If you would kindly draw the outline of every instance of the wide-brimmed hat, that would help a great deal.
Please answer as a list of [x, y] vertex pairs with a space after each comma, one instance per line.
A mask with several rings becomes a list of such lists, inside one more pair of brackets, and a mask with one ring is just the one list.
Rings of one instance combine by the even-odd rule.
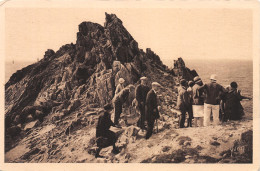
[[122, 78], [119, 78], [119, 83], [122, 84], [126, 81]]
[[216, 74], [212, 74], [210, 77], [210, 81], [211, 80], [217, 81], [217, 75]]
[[157, 82], [152, 82], [152, 86], [161, 87], [161, 85]]
[[186, 83], [186, 80], [185, 79], [181, 79], [180, 82], [181, 86], [182, 85]]
[[147, 77], [141, 77], [140, 80], [147, 80]]
[[193, 81], [189, 81], [188, 84], [189, 86], [194, 85], [194, 82]]
[[195, 76], [197, 77], [194, 77], [194, 81], [195, 83], [202, 80], [201, 79], [199, 76]]

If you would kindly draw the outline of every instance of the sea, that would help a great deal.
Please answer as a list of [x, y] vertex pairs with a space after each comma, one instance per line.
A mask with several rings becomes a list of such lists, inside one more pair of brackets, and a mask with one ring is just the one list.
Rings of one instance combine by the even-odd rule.
[[[217, 82], [223, 86], [226, 87], [224, 86], [230, 85], [231, 82], [235, 81], [238, 85], [238, 89], [241, 90], [241, 95], [248, 97], [253, 97], [253, 61], [248, 60], [225, 60], [221, 59], [223, 60], [185, 60], [186, 67], [196, 70], [198, 74], [201, 78], [204, 83], [209, 83], [210, 81], [210, 75], [212, 74], [216, 74], [217, 76]], [[241, 101], [241, 103], [244, 108], [245, 113], [250, 119], [253, 115], [253, 100], [245, 100]]]
[[25, 67], [34, 63], [36, 62], [34, 61], [6, 61], [5, 64], [5, 83], [7, 83], [12, 75], [13, 74], [18, 70], [20, 70]]
[[[192, 70], [196, 70], [199, 75], [204, 83], [208, 83], [211, 74], [217, 74], [218, 83], [224, 86], [228, 85], [233, 81], [237, 82], [239, 91], [241, 89], [241, 94], [248, 97], [253, 97], [253, 61], [239, 60], [187, 60], [183, 59], [187, 67]], [[15, 61], [13, 62], [5, 62], [5, 82], [7, 82], [13, 73], [29, 65], [34, 63], [35, 61]], [[244, 100], [240, 103], [243, 105], [246, 115], [251, 116], [252, 118], [253, 108], [253, 100]], [[173, 63], [173, 60], [169, 60], [166, 64]]]

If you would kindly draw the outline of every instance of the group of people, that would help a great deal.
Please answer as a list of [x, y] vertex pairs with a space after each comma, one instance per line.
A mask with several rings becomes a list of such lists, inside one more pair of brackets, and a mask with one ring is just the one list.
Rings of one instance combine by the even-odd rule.
[[[116, 134], [110, 130], [111, 125], [115, 127], [120, 128], [119, 121], [121, 113], [122, 113], [123, 105], [128, 103], [128, 106], [133, 104], [140, 113], [140, 117], [137, 122], [137, 126], [141, 128], [142, 131], [146, 130], [145, 138], [148, 139], [152, 136], [155, 120], [160, 118], [158, 109], [157, 100], [157, 95], [158, 89], [161, 85], [157, 82], [153, 82], [151, 88], [148, 85], [148, 77], [141, 77], [140, 80], [141, 82], [136, 88], [132, 85], [124, 86], [125, 81], [122, 77], [118, 80], [119, 84], [117, 86], [115, 91], [115, 95], [111, 103], [105, 105], [103, 113], [99, 117], [96, 129], [96, 141], [98, 148], [95, 157], [104, 157], [99, 154], [102, 148], [105, 148], [109, 146], [113, 146], [112, 153], [117, 153], [119, 152], [115, 144], [117, 140]], [[114, 108], [114, 123], [111, 119], [111, 113]], [[133, 93], [134, 90], [134, 95], [132, 95]]]
[[[233, 82], [225, 88], [217, 83], [216, 75], [214, 73], [210, 78], [210, 83], [204, 85], [202, 81], [197, 75], [193, 80], [188, 82], [183, 79], [180, 81], [180, 85], [178, 89], [178, 95], [176, 108], [180, 111], [179, 125], [180, 129], [185, 127], [186, 113], [188, 113], [188, 121], [187, 126], [192, 128], [192, 120], [193, 118], [195, 127], [199, 126], [210, 126], [211, 113], [213, 117], [213, 124], [218, 125], [221, 121], [236, 120], [241, 119], [243, 112], [243, 108], [240, 102], [243, 99], [252, 99], [247, 97], [241, 96], [240, 91], [236, 89], [238, 86], [236, 82]], [[157, 98], [157, 92], [161, 86], [158, 82], [153, 82], [151, 88], [148, 85], [148, 81], [147, 77], [141, 77], [140, 79], [141, 83], [135, 87], [132, 85], [124, 86], [125, 81], [122, 77], [118, 80], [118, 84], [115, 91], [115, 95], [111, 103], [105, 105], [103, 112], [99, 117], [96, 129], [96, 142], [98, 147], [95, 157], [101, 157], [100, 154], [101, 149], [109, 146], [113, 146], [112, 153], [118, 153], [119, 151], [115, 145], [117, 138], [116, 134], [113, 131], [109, 130], [111, 126], [121, 128], [119, 121], [124, 103], [128, 106], [134, 105], [140, 113], [140, 117], [136, 125], [141, 128], [142, 131], [146, 130], [145, 138], [149, 139], [152, 135], [155, 121], [160, 117], [158, 109]], [[111, 119], [111, 113], [114, 108], [114, 123]]]
[[225, 122], [229, 120], [237, 120], [241, 119], [243, 114], [244, 114], [242, 105], [241, 105], [240, 101], [244, 99], [252, 99], [241, 95], [236, 82], [232, 82], [229, 86], [224, 87], [217, 83], [216, 75], [214, 73], [210, 78], [210, 83], [204, 85], [202, 81], [198, 76], [193, 79], [195, 80], [187, 82], [184, 78], [180, 82], [180, 86], [178, 92], [177, 104], [176, 108], [180, 110], [180, 114], [179, 127], [184, 128], [186, 117], [186, 112], [189, 116], [187, 126], [192, 126], [192, 121], [193, 117], [195, 126], [198, 126], [198, 121], [200, 126], [210, 126], [211, 113], [213, 120], [213, 125], [219, 125], [220, 121]]

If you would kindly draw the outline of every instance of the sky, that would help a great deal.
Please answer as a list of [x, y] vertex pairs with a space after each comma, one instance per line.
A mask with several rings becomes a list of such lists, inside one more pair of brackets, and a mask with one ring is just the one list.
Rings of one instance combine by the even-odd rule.
[[47, 49], [52, 49], [56, 51], [63, 45], [71, 42], [75, 43], [79, 24], [84, 21], [89, 21], [101, 24], [103, 27], [105, 20], [105, 12], [116, 14], [123, 22], [124, 26], [139, 44], [139, 48], [143, 49], [150, 48], [159, 56], [166, 65], [171, 66], [174, 59], [181, 57], [185, 60], [198, 60], [207, 59], [211, 60], [218, 59], [229, 59], [252, 60], [253, 28], [253, 24], [252, 11], [248, 9], [187, 9], [177, 8], [173, 9], [147, 8], [86, 8], [6, 8], [5, 17], [5, 23], [6, 61], [19, 61], [23, 60], [28, 61], [37, 61], [37, 58], [41, 59]]

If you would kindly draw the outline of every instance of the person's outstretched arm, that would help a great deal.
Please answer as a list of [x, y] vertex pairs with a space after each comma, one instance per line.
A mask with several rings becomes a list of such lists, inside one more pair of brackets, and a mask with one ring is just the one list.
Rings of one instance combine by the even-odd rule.
[[239, 94], [241, 100], [246, 99], [251, 100], [252, 98], [244, 96], [241, 95], [241, 90], [238, 90], [238, 94]]

